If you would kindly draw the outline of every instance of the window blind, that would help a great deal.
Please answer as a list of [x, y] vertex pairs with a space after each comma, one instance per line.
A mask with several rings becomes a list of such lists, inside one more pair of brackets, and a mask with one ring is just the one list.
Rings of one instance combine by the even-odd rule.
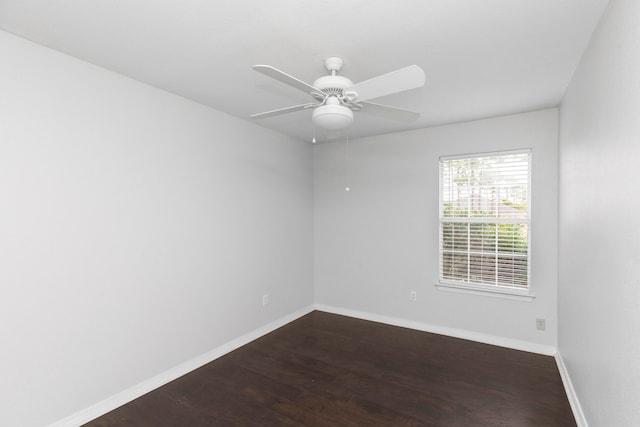
[[529, 286], [530, 166], [530, 151], [467, 156], [445, 157], [440, 159], [440, 282], [445, 283], [490, 286], [514, 289], [527, 290]]

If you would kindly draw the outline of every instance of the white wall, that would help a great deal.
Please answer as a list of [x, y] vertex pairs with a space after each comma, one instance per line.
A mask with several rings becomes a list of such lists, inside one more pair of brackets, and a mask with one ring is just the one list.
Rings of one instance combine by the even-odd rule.
[[[313, 303], [312, 258], [312, 151], [310, 146], [4, 33], [0, 32], [0, 342], [0, 426], [41, 426], [63, 418], [153, 376]], [[269, 292], [270, 304], [263, 309], [260, 297]]]
[[[314, 149], [314, 239], [316, 302], [340, 310], [410, 322], [419, 327], [553, 354], [556, 343], [557, 319], [557, 109], [541, 111], [374, 137], [350, 142], [348, 163], [345, 142], [317, 144]], [[531, 302], [518, 301], [443, 291], [435, 287], [438, 277], [438, 156], [512, 149], [532, 148], [532, 271], [531, 282], [536, 298]], [[546, 318], [547, 330], [543, 332], [536, 330], [535, 318]], [[409, 290], [417, 290], [417, 302], [409, 302]], [[348, 184], [350, 192], [343, 191]]]
[[575, 74], [561, 106], [560, 167], [560, 225], [559, 332], [558, 345], [589, 426], [636, 426], [640, 417], [640, 231], [640, 102], [640, 3], [636, 0], [612, 0]]

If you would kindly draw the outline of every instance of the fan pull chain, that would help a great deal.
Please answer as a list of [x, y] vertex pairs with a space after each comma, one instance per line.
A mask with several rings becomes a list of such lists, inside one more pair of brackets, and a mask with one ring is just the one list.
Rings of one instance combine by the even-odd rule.
[[349, 128], [345, 129], [346, 139], [346, 174], [345, 172], [347, 185], [345, 187], [345, 191], [349, 192], [350, 190], [349, 183], [351, 174], [350, 173], [350, 162], [349, 141], [349, 133], [348, 129]]

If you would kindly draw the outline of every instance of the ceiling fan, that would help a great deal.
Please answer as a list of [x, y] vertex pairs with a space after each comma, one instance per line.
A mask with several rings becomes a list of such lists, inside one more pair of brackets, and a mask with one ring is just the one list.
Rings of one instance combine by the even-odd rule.
[[325, 67], [330, 74], [316, 79], [313, 84], [309, 84], [269, 65], [254, 65], [254, 70], [307, 93], [313, 98], [314, 102], [273, 110], [251, 115], [255, 119], [260, 119], [302, 110], [313, 109], [312, 122], [318, 127], [329, 130], [344, 129], [353, 123], [354, 111], [360, 111], [381, 117], [404, 122], [411, 122], [417, 120], [421, 114], [416, 112], [370, 102], [368, 100], [420, 87], [425, 84], [425, 75], [422, 69], [416, 65], [408, 66], [355, 84], [348, 78], [336, 75], [343, 67], [343, 60], [338, 57], [328, 57], [324, 63]]

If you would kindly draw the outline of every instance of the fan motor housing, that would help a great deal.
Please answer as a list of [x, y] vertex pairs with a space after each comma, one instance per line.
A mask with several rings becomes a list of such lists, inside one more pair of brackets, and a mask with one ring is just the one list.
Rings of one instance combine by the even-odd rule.
[[345, 77], [341, 76], [333, 75], [325, 76], [319, 78], [314, 81], [313, 86], [321, 91], [326, 94], [333, 94], [342, 95], [343, 91], [348, 88], [354, 85], [353, 81]]

